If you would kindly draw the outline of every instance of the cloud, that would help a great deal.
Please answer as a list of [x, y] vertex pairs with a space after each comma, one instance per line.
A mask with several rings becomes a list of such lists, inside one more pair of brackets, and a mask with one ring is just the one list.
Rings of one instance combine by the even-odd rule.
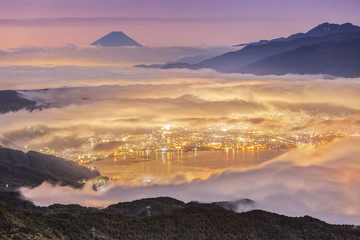
[[249, 118], [251, 119], [247, 119], [247, 121], [253, 124], [260, 124], [264, 122], [266, 120], [263, 118]]
[[100, 143], [95, 145], [93, 149], [96, 152], [106, 152], [113, 151], [119, 147], [125, 144], [123, 141], [109, 141], [111, 142]]
[[[36, 101], [39, 105], [48, 107], [30, 112], [25, 110], [1, 115], [0, 124], [7, 127], [1, 128], [2, 145], [22, 149], [26, 146], [30, 149], [37, 150], [47, 143], [57, 149], [62, 149], [61, 142], [57, 137], [75, 141], [76, 137], [106, 136], [113, 138], [131, 131], [145, 132], [152, 128], [159, 128], [166, 124], [182, 127], [201, 128], [217, 126], [230, 126], [236, 129], [257, 128], [266, 132], [270, 129], [280, 134], [292, 132], [301, 133], [317, 132], [325, 135], [331, 132], [341, 135], [357, 135], [360, 119], [360, 103], [358, 99], [360, 88], [359, 80], [338, 78], [329, 80], [320, 75], [302, 76], [295, 75], [277, 76], [257, 76], [245, 74], [223, 74], [207, 69], [194, 71], [183, 69], [174, 69], [168, 70], [125, 67], [91, 67], [69, 66], [45, 67], [14, 66], [0, 68], [2, 87], [6, 89], [26, 89], [17, 91], [24, 98]], [[29, 127], [38, 131], [40, 135], [25, 133]], [[64, 140], [62, 144], [68, 146], [69, 142]]]
[[[245, 74], [224, 74], [206, 69], [195, 71], [183, 69], [162, 70], [107, 66], [101, 67], [75, 66], [42, 67], [14, 66], [0, 68], [2, 88], [18, 89], [22, 97], [33, 100], [50, 108], [29, 112], [24, 110], [0, 115], [2, 145], [37, 150], [47, 145], [59, 149], [73, 146], [79, 149], [89, 145], [89, 138], [113, 139], [114, 143], [97, 145], [102, 150], [112, 151], [118, 145], [122, 136], [131, 133], [144, 134], [168, 124], [186, 128], [231, 127], [235, 129], [254, 129], [272, 134], [287, 134], [293, 136], [303, 133], [325, 136], [332, 134], [339, 136], [358, 135], [360, 122], [359, 79], [329, 78], [321, 75], [256, 76]], [[322, 152], [291, 151], [261, 167], [244, 170], [221, 171], [204, 180], [186, 182], [187, 174], [176, 176], [176, 184], [145, 186], [131, 186], [115, 185], [102, 192], [82, 191], [58, 187], [52, 188], [45, 184], [36, 190], [22, 189], [23, 194], [39, 204], [50, 204], [57, 200], [63, 203], [77, 202], [90, 205], [103, 206], [113, 202], [166, 195], [186, 200], [214, 201], [247, 198], [255, 200], [258, 208], [296, 216], [307, 214], [332, 222], [341, 223], [345, 222], [358, 223], [360, 193], [356, 190], [359, 182], [358, 149], [359, 140], [355, 138], [336, 142]], [[49, 200], [36, 197], [45, 191]], [[191, 179], [202, 176], [197, 171]]]
[[348, 115], [350, 116], [343, 117], [339, 117], [332, 119], [327, 117], [323, 118], [319, 117], [321, 118], [316, 119], [316, 118], [304, 120], [303, 123], [298, 126], [292, 128], [291, 130], [294, 131], [315, 131], [315, 130], [319, 131], [324, 130], [336, 132], [341, 133], [347, 135], [357, 135], [359, 126], [360, 126], [360, 116], [358, 115]]
[[210, 57], [224, 53], [231, 50], [238, 49], [230, 46], [211, 46], [189, 47], [116, 47], [85, 46], [81, 48], [71, 44], [61, 47], [45, 47], [27, 46], [16, 48], [7, 49], [6, 51], [0, 51], [0, 66], [19, 66], [23, 65], [38, 66], [61, 66], [66, 65], [89, 66], [132, 66], [138, 64], [151, 64], [158, 63], [163, 64], [170, 61], [175, 61], [181, 58], [188, 57], [193, 57], [197, 58], [206, 56]]
[[204, 180], [195, 180], [187, 183], [162, 185], [131, 186], [112, 185], [102, 191], [94, 192], [88, 187], [82, 190], [75, 190], [68, 187], [52, 186], [45, 183], [35, 189], [21, 188], [21, 194], [39, 205], [47, 205], [55, 203], [76, 203], [88, 206], [105, 206], [112, 203], [148, 197], [169, 196], [185, 201], [196, 200], [206, 202], [228, 200], [234, 200], [242, 198], [249, 198], [256, 201], [255, 208], [293, 216], [310, 215], [332, 223], [346, 223], [359, 224], [360, 208], [358, 204], [360, 200], [360, 192], [357, 187], [360, 182], [360, 166], [357, 157], [360, 153], [358, 146], [360, 142], [360, 138], [349, 138], [334, 143], [329, 147], [316, 152], [296, 150], [284, 154], [257, 168], [239, 171], [233, 170], [215, 174]]
[[359, 114], [360, 110], [359, 109], [355, 109], [349, 108], [348, 107], [335, 104], [323, 103], [299, 103], [277, 102], [273, 102], [270, 104], [272, 104], [276, 107], [281, 110], [288, 110], [294, 112], [299, 112], [303, 111], [308, 113], [309, 114], [314, 116], [325, 113], [325, 114], [329, 114], [337, 116], [346, 116], [350, 115]]

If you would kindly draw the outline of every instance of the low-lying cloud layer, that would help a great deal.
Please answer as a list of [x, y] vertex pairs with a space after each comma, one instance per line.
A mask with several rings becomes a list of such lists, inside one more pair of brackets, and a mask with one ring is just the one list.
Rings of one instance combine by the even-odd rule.
[[69, 44], [63, 47], [42, 47], [26, 46], [18, 48], [8, 49], [4, 51], [0, 49], [0, 66], [50, 66], [62, 66], [66, 65], [85, 66], [132, 66], [138, 64], [152, 64], [156, 63], [161, 64], [182, 59], [182, 62], [195, 63], [224, 53], [230, 51], [239, 49], [239, 47], [216, 46], [182, 47], [158, 47], [154, 48], [148, 47], [104, 47], [94, 46], [80, 47]]
[[[94, 135], [119, 136], [126, 129], [140, 132], [147, 129], [159, 127], [169, 124], [180, 127], [203, 128], [214, 126], [229, 126], [238, 128], [251, 127], [268, 132], [286, 133], [309, 132], [337, 132], [346, 136], [359, 134], [360, 120], [360, 104], [359, 100], [360, 84], [358, 79], [332, 79], [319, 75], [299, 76], [295, 75], [277, 76], [258, 76], [242, 74], [223, 74], [210, 70], [202, 70], [194, 71], [182, 69], [163, 70], [159, 69], [143, 69], [127, 67], [78, 67], [74, 66], [52, 67], [0, 67], [3, 89], [18, 89], [22, 97], [37, 101], [39, 105], [47, 108], [30, 112], [23, 110], [2, 115], [0, 121], [1, 126], [7, 126], [0, 130], [2, 137], [1, 145], [18, 148], [37, 150], [45, 145], [54, 146], [54, 142], [60, 144], [55, 149], [70, 145], [68, 141], [61, 145], [61, 138], [69, 140], [74, 139], [74, 145], [78, 146], [76, 136], [90, 136]], [[29, 91], [24, 89], [40, 89], [47, 88], [41, 91], [33, 90]]]
[[[17, 90], [22, 97], [36, 101], [43, 109], [30, 112], [25, 110], [3, 114], [0, 119], [0, 137], [2, 146], [26, 150], [39, 150], [45, 147], [59, 151], [70, 149], [81, 152], [84, 146], [90, 146], [90, 140], [95, 137], [113, 140], [107, 145], [94, 144], [94, 151], [111, 151], [113, 147], [120, 146], [124, 133], [144, 134], [155, 128], [160, 128], [166, 125], [188, 128], [230, 127], [240, 129], [254, 129], [272, 134], [284, 133], [295, 136], [304, 132], [320, 136], [329, 132], [343, 136], [358, 136], [360, 132], [360, 79], [332, 78], [320, 75], [299, 76], [295, 75], [277, 76], [258, 76], [242, 74], [223, 74], [207, 69], [195, 71], [180, 69], [165, 70], [124, 67], [92, 67], [68, 66], [46, 67], [10, 66], [0, 68], [2, 88]], [[89, 189], [77, 190], [64, 187], [51, 187], [45, 184], [35, 189], [22, 189], [23, 195], [44, 206], [55, 202], [68, 203], [79, 203], [94, 206], [103, 206], [114, 202], [166, 195], [187, 201], [194, 200], [206, 201], [231, 200], [249, 197], [257, 202], [256, 208], [292, 215], [311, 215], [335, 223], [359, 223], [360, 210], [358, 204], [360, 199], [359, 184], [359, 139], [349, 138], [321, 151], [310, 152], [297, 150], [290, 152], [259, 168], [240, 171], [233, 170], [215, 174], [205, 180], [186, 182], [186, 177], [178, 184], [159, 185], [131, 187], [114, 185], [103, 191], [94, 192]]]
[[115, 185], [108, 186], [105, 190], [94, 192], [88, 184], [83, 190], [75, 190], [68, 187], [52, 186], [46, 183], [34, 189], [22, 188], [20, 193], [38, 205], [49, 205], [55, 203], [75, 203], [87, 206], [104, 206], [121, 201], [128, 201], [141, 198], [163, 196], [170, 196], [186, 201], [196, 200], [206, 202], [229, 200], [234, 200], [242, 198], [249, 198], [256, 201], [254, 208], [275, 212], [292, 216], [310, 215], [332, 223], [343, 223], [360, 224], [360, 209], [359, 205], [360, 193], [358, 186], [360, 182], [360, 162], [358, 158], [360, 151], [358, 147], [360, 143], [360, 138], [348, 138], [334, 143], [326, 148], [315, 151], [303, 151], [295, 150], [287, 153], [258, 168], [241, 171], [234, 170], [212, 175], [207, 180], [195, 180], [191, 182], [173, 185], [154, 185], [138, 187], [130, 187]]

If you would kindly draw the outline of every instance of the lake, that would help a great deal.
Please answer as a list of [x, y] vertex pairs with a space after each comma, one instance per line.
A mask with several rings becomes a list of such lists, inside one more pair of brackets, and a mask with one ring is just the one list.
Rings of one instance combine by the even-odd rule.
[[139, 184], [168, 183], [179, 183], [185, 181], [190, 181], [196, 179], [205, 179], [213, 174], [222, 172], [228, 169], [244, 169], [258, 166], [284, 153], [284, 151], [274, 150], [229, 150], [225, 151], [190, 151], [186, 152], [182, 151], [166, 152], [142, 151], [130, 153], [124, 153], [116, 157], [110, 157], [97, 161], [92, 164], [100, 171], [102, 175], [110, 177], [115, 181], [130, 185]]

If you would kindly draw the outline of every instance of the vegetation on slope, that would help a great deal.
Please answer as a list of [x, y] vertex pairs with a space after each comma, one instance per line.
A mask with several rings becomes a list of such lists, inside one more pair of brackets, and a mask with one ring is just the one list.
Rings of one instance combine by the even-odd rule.
[[[0, 200], [0, 221], [2, 239], [94, 239], [92, 232], [95, 232], [95, 239], [206, 239], [360, 239], [360, 229], [352, 226], [331, 225], [308, 216], [296, 218], [289, 217], [257, 210], [243, 213], [237, 213], [223, 208], [216, 204], [184, 203], [175, 199], [167, 198], [144, 199], [132, 202], [113, 205], [105, 209], [86, 208], [76, 205], [56, 205], [45, 208], [36, 207], [26, 201], [18, 199], [17, 193], [2, 192]], [[158, 209], [150, 216], [145, 216], [139, 211], [139, 207], [149, 205]]]

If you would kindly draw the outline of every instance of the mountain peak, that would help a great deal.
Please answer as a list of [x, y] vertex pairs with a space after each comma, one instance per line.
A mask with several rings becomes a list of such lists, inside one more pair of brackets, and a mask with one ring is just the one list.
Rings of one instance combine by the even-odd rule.
[[121, 31], [114, 31], [104, 36], [91, 44], [91, 45], [107, 47], [113, 47], [132, 46], [140, 47], [143, 46], [131, 38]]
[[331, 34], [345, 33], [354, 32], [360, 32], [360, 27], [352, 25], [351, 23], [338, 24], [334, 24], [326, 22], [317, 26], [306, 33], [306, 36], [311, 37], [322, 37]]

